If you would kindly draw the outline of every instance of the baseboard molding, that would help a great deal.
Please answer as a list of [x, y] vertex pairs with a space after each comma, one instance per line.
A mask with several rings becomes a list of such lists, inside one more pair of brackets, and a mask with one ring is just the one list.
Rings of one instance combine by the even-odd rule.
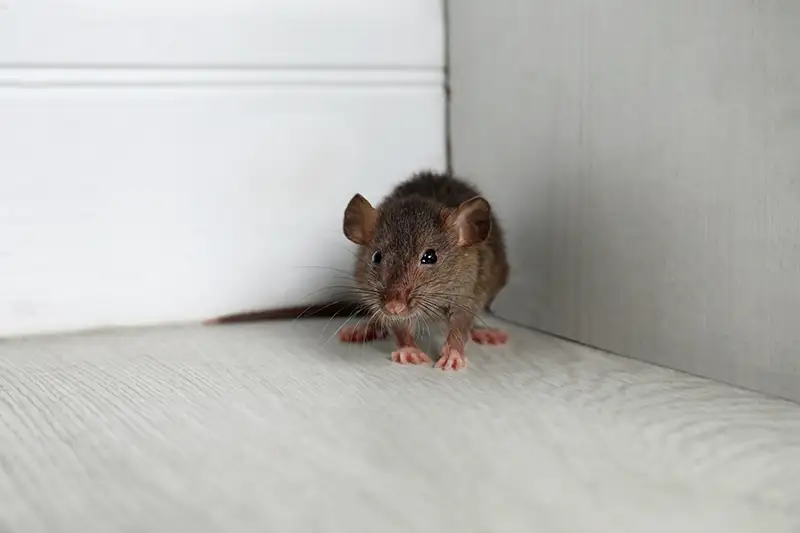
[[443, 86], [445, 78], [444, 69], [431, 67], [409, 68], [373, 67], [337, 68], [322, 66], [283, 68], [257, 67], [133, 67], [120, 66], [88, 67], [4, 67], [0, 64], [0, 88], [95, 87], [119, 87], [224, 86], [228, 87], [269, 85], [276, 86]]

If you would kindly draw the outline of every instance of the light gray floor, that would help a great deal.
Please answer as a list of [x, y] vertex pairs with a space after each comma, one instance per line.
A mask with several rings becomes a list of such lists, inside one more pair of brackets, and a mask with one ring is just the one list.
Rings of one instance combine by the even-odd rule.
[[390, 343], [354, 347], [324, 340], [336, 329], [322, 321], [308, 321], [209, 328], [186, 327], [110, 332], [0, 342], [0, 531], [5, 532], [328, 532], [626, 532], [800, 532], [800, 406], [599, 352], [515, 327], [508, 348], [472, 348], [469, 370], [454, 375], [423, 367], [398, 367], [387, 360]]

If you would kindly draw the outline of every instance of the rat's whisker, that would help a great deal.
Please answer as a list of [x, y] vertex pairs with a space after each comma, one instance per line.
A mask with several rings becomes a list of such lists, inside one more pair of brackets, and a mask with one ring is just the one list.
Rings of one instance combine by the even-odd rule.
[[431, 318], [435, 318], [442, 321], [446, 322], [447, 318], [438, 308], [430, 303], [424, 301], [420, 301], [420, 308]]
[[[453, 301], [450, 301], [446, 303], [448, 306], [456, 308], [472, 317], [475, 320], [479, 321], [485, 327], [490, 329], [490, 327], [476, 312], [469, 308], [457, 302]], [[428, 298], [420, 297], [419, 300], [420, 302], [424, 302], [428, 305], [432, 305], [436, 307], [441, 307], [437, 304], [443, 303], [442, 302]], [[447, 321], [446, 317], [444, 320]]]
[[377, 316], [373, 314], [369, 315], [369, 319], [365, 327], [365, 333], [362, 339], [362, 354], [365, 347], [368, 339], [368, 335], [370, 331], [370, 327], [376, 328], [375, 331], [373, 340], [379, 340], [379, 338], [382, 334], [382, 331], [378, 329], [377, 325], [371, 326], [376, 317]]
[[[332, 306], [342, 303], [342, 300], [336, 300], [325, 305], [321, 308], [308, 315], [308, 316], [312, 316], [317, 313], [319, 313]], [[311, 304], [302, 311], [298, 316], [293, 319], [292, 323], [296, 322], [299, 319], [307, 315], [305, 314], [316, 304]]]
[[316, 269], [334, 272], [345, 275], [350, 279], [355, 279], [352, 272], [337, 268], [327, 266], [309, 265], [296, 265], [295, 268]]
[[329, 285], [310, 292], [302, 296], [300, 299], [304, 300], [316, 294], [321, 293], [325, 291], [332, 291], [339, 290], [353, 293], [372, 292], [357, 286], [335, 285]]
[[447, 293], [443, 293], [427, 292], [426, 294], [431, 296], [448, 297], [455, 299], [461, 299], [470, 300], [482, 303], [482, 300], [478, 298], [460, 294]]
[[486, 323], [484, 319], [481, 317], [474, 311], [464, 306], [461, 306], [457, 304], [454, 304], [458, 309], [465, 313], [469, 315], [475, 320], [479, 322], [487, 329], [492, 329], [490, 325]]
[[350, 315], [345, 322], [341, 325], [337, 329], [330, 337], [328, 337], [321, 347], [325, 347], [330, 340], [334, 337], [339, 334], [339, 333], [350, 321], [355, 315], [356, 317], [356, 313], [351, 313]]
[[428, 304], [422, 304], [421, 307], [425, 313], [423, 316], [425, 321], [428, 326], [428, 330], [429, 338], [433, 339], [430, 330], [430, 323], [433, 322], [438, 325], [439, 331], [442, 335], [444, 333], [443, 326], [446, 323], [447, 319], [442, 312]]
[[[317, 305], [321, 305], [321, 303], [312, 303], [305, 308], [298, 316], [294, 318], [293, 322], [300, 318], [307, 316], [312, 316], [321, 312], [337, 304], [345, 303], [345, 300], [338, 298], [337, 299], [327, 303], [320, 308], [310, 313], [308, 311]], [[301, 299], [304, 299], [314, 294], [325, 290], [338, 289], [353, 289], [340, 286], [334, 286], [332, 287], [326, 287], [307, 294]], [[350, 290], [355, 295], [359, 295], [372, 294], [367, 292], [361, 292], [357, 290]], [[337, 312], [337, 314], [341, 312], [341, 310]]]
[[[330, 324], [343, 310], [344, 309], [339, 309], [327, 320], [325, 325], [323, 328], [323, 334], [324, 334]], [[357, 307], [353, 314], [358, 314], [356, 313], [360, 312], [360, 307]]]
[[[352, 326], [352, 330], [353, 334], [357, 334], [359, 326], [364, 319], [362, 315], [358, 320], [354, 326]], [[348, 342], [349, 346], [349, 352], [352, 353], [352, 347], [353, 343], [352, 342]], [[349, 340], [350, 341], [352, 341], [352, 334]]]

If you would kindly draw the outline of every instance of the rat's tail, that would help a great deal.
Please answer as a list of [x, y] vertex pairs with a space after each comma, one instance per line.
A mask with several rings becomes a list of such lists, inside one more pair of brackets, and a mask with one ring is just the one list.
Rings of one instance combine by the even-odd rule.
[[312, 305], [246, 312], [222, 316], [205, 321], [205, 325], [216, 325], [276, 320], [296, 319], [305, 317], [314, 318], [328, 318], [336, 316], [346, 317], [351, 316], [361, 316], [365, 314], [362, 306], [354, 302], [335, 302], [316, 304]]

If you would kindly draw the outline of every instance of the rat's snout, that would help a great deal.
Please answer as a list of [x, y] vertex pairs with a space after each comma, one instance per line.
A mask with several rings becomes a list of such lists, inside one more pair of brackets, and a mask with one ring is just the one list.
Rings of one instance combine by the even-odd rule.
[[388, 313], [394, 315], [400, 315], [404, 314], [407, 310], [407, 305], [400, 301], [396, 300], [392, 300], [385, 304], [385, 308]]
[[405, 315], [408, 311], [408, 302], [410, 294], [410, 289], [403, 289], [401, 290], [393, 291], [386, 295], [384, 307], [387, 313], [393, 315]]

